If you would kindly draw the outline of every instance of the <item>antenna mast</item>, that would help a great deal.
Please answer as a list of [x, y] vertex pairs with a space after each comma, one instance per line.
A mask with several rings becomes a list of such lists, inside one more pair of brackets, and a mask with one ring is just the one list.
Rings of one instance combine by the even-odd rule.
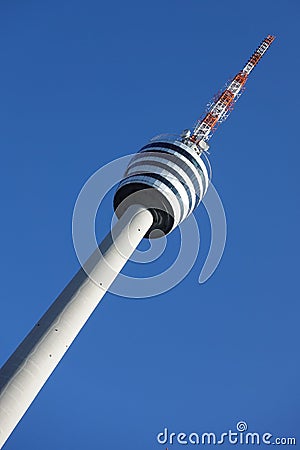
[[208, 145], [206, 143], [210, 138], [217, 125], [225, 120], [228, 116], [233, 108], [234, 104], [243, 92], [245, 84], [249, 75], [275, 39], [276, 36], [268, 35], [261, 43], [254, 53], [252, 55], [244, 67], [229, 83], [224, 91], [214, 99], [207, 112], [204, 118], [197, 121], [196, 125], [192, 133], [186, 133], [190, 130], [185, 130], [182, 135], [185, 143], [191, 146], [195, 145], [199, 146], [198, 151], [202, 152], [208, 149]]

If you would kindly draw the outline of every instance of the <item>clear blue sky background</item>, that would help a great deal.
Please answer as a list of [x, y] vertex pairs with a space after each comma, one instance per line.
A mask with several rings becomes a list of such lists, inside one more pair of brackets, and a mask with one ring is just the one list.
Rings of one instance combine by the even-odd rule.
[[[207, 2], [200, 0], [105, 1], [81, 0], [5, 1], [0, 4], [0, 82], [1, 216], [1, 282], [0, 363], [4, 362], [79, 267], [72, 244], [71, 221], [74, 203], [83, 184], [94, 171], [113, 159], [136, 151], [154, 135], [163, 132], [176, 132], [191, 125], [215, 92], [239, 70], [264, 36], [272, 32], [277, 38], [270, 51], [256, 69], [233, 113], [211, 140], [213, 180], [223, 200], [228, 222], [228, 238], [224, 257], [214, 276], [205, 285], [198, 285], [197, 279], [209, 245], [209, 224], [203, 207], [195, 213], [202, 229], [203, 245], [195, 267], [181, 284], [169, 292], [151, 299], [138, 301], [107, 295], [7, 443], [6, 450], [64, 449], [146, 450], [164, 448], [155, 442], [156, 434], [166, 426], [172, 431], [226, 431], [240, 420], [247, 421], [252, 431], [270, 432], [275, 436], [300, 436], [299, 421], [299, 133], [299, 4], [298, 0], [241, 2], [235, 0]], [[106, 233], [112, 212], [111, 197], [103, 210], [99, 233]]]

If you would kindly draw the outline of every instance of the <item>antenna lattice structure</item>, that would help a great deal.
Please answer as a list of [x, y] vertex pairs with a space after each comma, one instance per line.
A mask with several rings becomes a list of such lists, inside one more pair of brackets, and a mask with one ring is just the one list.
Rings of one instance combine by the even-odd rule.
[[275, 38], [273, 35], [268, 35], [261, 43], [243, 68], [229, 83], [227, 87], [211, 104], [207, 113], [203, 119], [198, 121], [189, 139], [191, 143], [198, 143], [202, 140], [206, 143], [210, 138], [214, 130], [218, 123], [222, 123], [228, 116], [233, 108], [234, 104], [243, 92], [244, 87], [249, 75], [262, 57], [269, 48]]

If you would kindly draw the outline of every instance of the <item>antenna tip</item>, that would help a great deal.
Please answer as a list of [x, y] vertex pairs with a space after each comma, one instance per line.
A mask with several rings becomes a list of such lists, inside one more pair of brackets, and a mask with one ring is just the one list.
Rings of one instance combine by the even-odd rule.
[[270, 45], [275, 39], [277, 37], [274, 35], [268, 35], [266, 39]]

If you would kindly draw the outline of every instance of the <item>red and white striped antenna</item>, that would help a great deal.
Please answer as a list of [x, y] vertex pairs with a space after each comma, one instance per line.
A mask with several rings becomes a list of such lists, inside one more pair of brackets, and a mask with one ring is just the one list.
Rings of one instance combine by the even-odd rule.
[[197, 122], [195, 127], [189, 139], [193, 143], [197, 144], [201, 141], [205, 142], [209, 140], [217, 125], [225, 120], [228, 116], [233, 108], [234, 104], [242, 93], [249, 74], [250, 74], [259, 61], [275, 39], [276, 36], [268, 35], [261, 43], [254, 53], [252, 55], [244, 67], [229, 83], [224, 91], [219, 94], [209, 106], [209, 108], [205, 116]]

